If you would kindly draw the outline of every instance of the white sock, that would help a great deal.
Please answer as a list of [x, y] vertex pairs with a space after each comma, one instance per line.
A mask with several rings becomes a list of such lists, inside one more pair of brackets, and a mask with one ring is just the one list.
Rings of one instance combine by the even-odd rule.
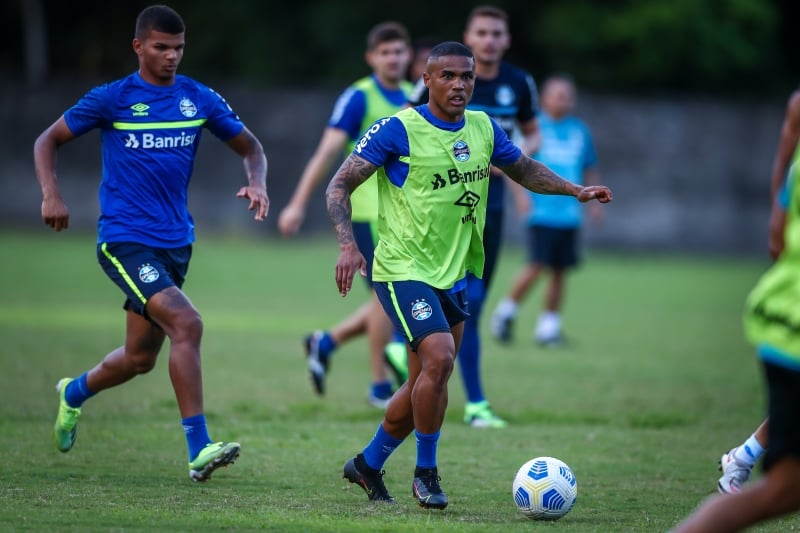
[[506, 297], [498, 303], [495, 313], [497, 315], [504, 318], [513, 318], [517, 315], [518, 306], [516, 302], [510, 298]]
[[753, 433], [744, 443], [744, 444], [736, 448], [734, 452], [734, 457], [738, 462], [743, 463], [749, 466], [753, 466], [765, 451]]

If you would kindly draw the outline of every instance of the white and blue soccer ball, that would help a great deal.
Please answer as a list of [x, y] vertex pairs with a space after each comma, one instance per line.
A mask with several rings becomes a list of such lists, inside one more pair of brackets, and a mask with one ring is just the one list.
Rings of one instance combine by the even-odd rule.
[[568, 465], [558, 459], [551, 457], [537, 457], [523, 464], [518, 471], [513, 482], [513, 497], [519, 511], [528, 518], [535, 520], [556, 520], [567, 514], [575, 504], [577, 497], [577, 483], [575, 475]]

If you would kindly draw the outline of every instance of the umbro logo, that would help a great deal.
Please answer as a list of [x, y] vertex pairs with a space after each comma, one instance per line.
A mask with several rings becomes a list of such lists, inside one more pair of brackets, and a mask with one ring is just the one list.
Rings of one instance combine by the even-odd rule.
[[466, 191], [455, 203], [455, 205], [466, 207], [473, 211], [478, 204], [480, 200], [480, 196], [476, 194], [471, 191]]
[[129, 107], [133, 111], [132, 116], [148, 116], [148, 111], [150, 107], [146, 104], [142, 103], [137, 103]]

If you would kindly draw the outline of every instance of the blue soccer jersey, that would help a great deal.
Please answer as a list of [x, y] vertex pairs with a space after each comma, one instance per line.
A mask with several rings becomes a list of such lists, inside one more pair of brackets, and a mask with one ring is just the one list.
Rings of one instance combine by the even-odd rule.
[[98, 224], [98, 242], [134, 242], [155, 247], [174, 248], [194, 242], [194, 224], [187, 205], [187, 191], [203, 126], [224, 142], [241, 133], [244, 125], [224, 99], [211, 89], [185, 76], [177, 75], [173, 86], [153, 86], [134, 73], [124, 78], [92, 89], [64, 114], [66, 124], [75, 136], [80, 136], [95, 128], [100, 129], [102, 145], [102, 178], [99, 193], [101, 215]]
[[[584, 184], [584, 171], [595, 166], [597, 158], [590, 132], [584, 122], [575, 117], [568, 116], [556, 121], [544, 112], [539, 118], [539, 122], [542, 139], [540, 149], [533, 157], [567, 180], [579, 185]], [[575, 197], [531, 193], [532, 209], [528, 219], [529, 224], [560, 228], [575, 228], [581, 225], [582, 213], [582, 206]]]

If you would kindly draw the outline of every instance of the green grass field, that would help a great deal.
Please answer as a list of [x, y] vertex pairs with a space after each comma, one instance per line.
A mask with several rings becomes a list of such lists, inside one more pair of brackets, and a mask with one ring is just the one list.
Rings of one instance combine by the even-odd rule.
[[[744, 297], [768, 262], [755, 259], [588, 254], [583, 267], [570, 278], [565, 323], [572, 343], [565, 349], [540, 349], [530, 340], [541, 291], [531, 295], [518, 321], [516, 343], [504, 347], [485, 335], [483, 366], [487, 396], [511, 425], [505, 430], [475, 430], [462, 424], [463, 391], [457, 370], [450, 383], [450, 405], [439, 446], [440, 474], [451, 505], [443, 512], [419, 509], [409, 492], [415, 456], [413, 440], [402, 445], [387, 464], [385, 482], [399, 501], [397, 506], [370, 505], [362, 491], [341, 478], [342, 464], [367, 443], [382, 415], [365, 401], [369, 377], [365, 341], [342, 346], [333, 360], [326, 398], [315, 397], [308, 381], [300, 340], [309, 330], [330, 325], [363, 302], [367, 290], [358, 286], [346, 300], [338, 296], [332, 276], [337, 249], [333, 239], [286, 241], [239, 237], [199, 239], [185, 291], [204, 315], [204, 377], [207, 414], [213, 438], [242, 442], [242, 458], [205, 484], [192, 484], [187, 475], [185, 443], [167, 373], [165, 352], [154, 371], [85, 404], [77, 443], [69, 454], [60, 454], [53, 445], [52, 426], [56, 410], [55, 381], [87, 370], [123, 340], [122, 296], [95, 264], [93, 236], [43, 230], [32, 233], [0, 233], [0, 351], [0, 446], [5, 451], [0, 480], [0, 530], [79, 531], [414, 531], [437, 532], [532, 531], [595, 532], [666, 531], [716, 489], [718, 456], [749, 435], [764, 416], [763, 385], [753, 351], [741, 336], [740, 313]], [[569, 463], [578, 478], [579, 496], [574, 510], [558, 523], [532, 523], [517, 513], [511, 494], [511, 482], [519, 465], [538, 455], [552, 455]], [[506, 248], [487, 309], [491, 310], [523, 259], [522, 250]], [[793, 516], [753, 531], [800, 531], [800, 518]]]

